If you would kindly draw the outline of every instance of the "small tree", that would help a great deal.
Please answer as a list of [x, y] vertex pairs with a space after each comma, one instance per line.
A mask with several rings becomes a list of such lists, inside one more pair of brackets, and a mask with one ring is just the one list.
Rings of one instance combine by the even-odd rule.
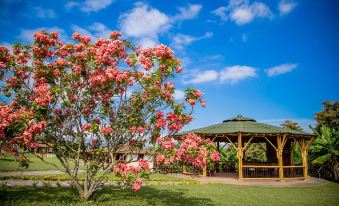
[[[178, 132], [183, 126], [191, 121], [191, 113], [196, 102], [200, 101], [201, 105], [205, 106], [201, 91], [190, 88], [186, 89], [185, 102], [176, 103], [174, 97], [175, 88], [172, 80], [176, 74], [182, 72], [179, 59], [175, 58], [172, 50], [163, 45], [159, 45], [145, 49], [133, 46], [129, 41], [121, 39], [119, 32], [112, 32], [109, 39], [99, 39], [92, 44], [90, 37], [75, 33], [71, 36], [76, 42], [65, 44], [60, 41], [56, 32], [47, 33], [42, 31], [34, 34], [35, 43], [29, 46], [18, 43], [14, 44], [12, 54], [6, 47], [0, 47], [0, 68], [2, 84], [2, 95], [6, 95], [11, 100], [11, 104], [1, 104], [0, 109], [0, 142], [8, 147], [14, 147], [21, 148], [22, 153], [40, 142], [48, 144], [53, 150], [77, 190], [82, 200], [88, 200], [107, 180], [107, 175], [113, 172], [119, 177], [124, 187], [131, 187], [138, 192], [142, 183], [142, 178], [147, 178], [149, 171], [148, 163], [140, 159], [138, 166], [128, 166], [129, 160], [115, 159], [115, 155], [122, 148], [127, 146], [130, 152], [141, 148], [145, 145], [151, 145], [161, 142], [159, 151], [161, 157], [166, 164], [174, 163], [173, 158], [180, 164], [196, 164], [203, 167], [208, 161], [217, 160], [213, 145], [209, 142], [198, 138], [190, 138], [190, 144], [196, 144], [198, 147], [188, 148], [173, 145], [172, 135]], [[79, 179], [79, 170], [84, 165], [84, 180]], [[161, 137], [166, 130], [166, 138]]]
[[302, 129], [299, 124], [296, 122], [294, 122], [290, 120], [287, 120], [280, 125], [284, 128], [286, 128], [294, 130], [303, 131], [303, 127]]
[[312, 162], [313, 164], [317, 164], [321, 166], [320, 167], [318, 171], [319, 177], [322, 170], [327, 167], [329, 168], [330, 172], [335, 180], [335, 181], [339, 181], [339, 165], [338, 161], [339, 151], [339, 131], [335, 131], [335, 130], [325, 126], [322, 126], [319, 133], [317, 130], [313, 129], [314, 133], [318, 136], [314, 142], [312, 148], [311, 146], [311, 151], [316, 157]]
[[324, 107], [322, 111], [316, 113], [315, 116], [316, 116], [315, 119], [317, 123], [316, 128], [319, 132], [322, 126], [326, 126], [334, 129], [338, 131], [339, 131], [339, 102], [337, 101], [333, 102], [329, 101], [324, 101], [326, 102], [323, 102]]

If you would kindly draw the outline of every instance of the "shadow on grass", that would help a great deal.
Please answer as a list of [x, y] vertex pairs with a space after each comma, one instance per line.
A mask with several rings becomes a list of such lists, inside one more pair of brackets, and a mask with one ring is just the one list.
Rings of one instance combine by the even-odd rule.
[[166, 205], [170, 206], [183, 205], [207, 205], [209, 206], [214, 205], [210, 199], [205, 198], [193, 197], [187, 196], [187, 190], [179, 188], [175, 190], [167, 190], [166, 188], [158, 187], [159, 188], [144, 186], [139, 192], [135, 192], [128, 189], [123, 190], [119, 190], [115, 187], [106, 187], [96, 193], [93, 198], [92, 202], [86, 203], [81, 203], [75, 190], [67, 188], [9, 188], [6, 190], [0, 190], [0, 205], [32, 205], [36, 206], [43, 205], [72, 205], [76, 204], [93, 205], [91, 204], [100, 205]]
[[19, 164], [19, 160], [15, 161], [14, 159], [0, 158], [1, 161], [14, 162], [18, 162]]

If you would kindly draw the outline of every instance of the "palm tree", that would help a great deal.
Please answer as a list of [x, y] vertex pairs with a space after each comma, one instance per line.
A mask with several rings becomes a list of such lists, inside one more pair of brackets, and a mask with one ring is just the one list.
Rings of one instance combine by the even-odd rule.
[[325, 126], [320, 127], [320, 132], [312, 128], [313, 132], [317, 135], [316, 141], [315, 139], [313, 146], [311, 148], [311, 152], [313, 152], [316, 156], [317, 154], [317, 158], [312, 161], [313, 164], [317, 164], [321, 166], [320, 167], [318, 171], [319, 175], [321, 171], [325, 166], [329, 166], [330, 171], [334, 177], [335, 181], [339, 181], [339, 165], [338, 161], [339, 151], [339, 131], [334, 131], [336, 130]]

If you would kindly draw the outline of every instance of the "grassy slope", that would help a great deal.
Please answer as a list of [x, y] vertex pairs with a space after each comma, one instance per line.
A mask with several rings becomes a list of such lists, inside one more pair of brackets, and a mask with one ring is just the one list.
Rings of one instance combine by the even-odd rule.
[[[19, 160], [15, 161], [15, 158], [7, 153], [5, 156], [6, 157], [0, 156], [0, 171], [27, 171], [46, 170], [56, 170], [58, 169], [54, 166], [49, 164], [44, 163], [43, 161], [36, 157], [32, 155], [28, 155], [28, 159], [31, 161], [28, 168], [27, 169], [19, 167]], [[62, 168], [60, 161], [55, 157], [45, 157], [44, 160], [48, 162], [56, 165], [60, 168]]]
[[303, 187], [270, 187], [248, 186], [223, 185], [219, 184], [187, 185], [181, 185], [175, 186], [171, 185], [153, 186], [145, 186], [140, 192], [136, 193], [129, 190], [116, 190], [112, 187], [103, 189], [96, 195], [94, 202], [82, 203], [78, 201], [77, 196], [71, 189], [23, 189], [15, 188], [4, 190], [0, 190], [0, 202], [4, 205], [33, 205], [37, 206], [42, 205], [132, 205], [189, 205], [193, 206], [198, 205], [299, 205], [327, 205], [334, 206], [339, 205], [339, 184], [331, 183], [326, 185]]

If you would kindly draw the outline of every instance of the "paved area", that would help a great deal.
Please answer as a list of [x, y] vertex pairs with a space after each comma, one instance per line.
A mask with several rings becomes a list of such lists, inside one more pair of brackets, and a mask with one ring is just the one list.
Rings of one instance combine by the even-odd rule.
[[283, 182], [272, 180], [245, 180], [241, 182], [239, 181], [238, 180], [237, 174], [229, 174], [218, 176], [209, 177], [195, 176], [186, 175], [180, 174], [176, 174], [175, 176], [198, 181], [202, 183], [217, 183], [224, 184], [243, 185], [264, 186], [273, 186], [280, 187], [293, 186], [297, 186], [318, 185], [327, 184], [330, 182], [323, 179], [312, 177], [308, 178], [305, 180], [287, 180]]
[[[217, 176], [209, 177], [196, 176], [180, 174], [172, 174], [172, 176], [183, 178], [188, 180], [192, 180], [197, 181], [204, 184], [205, 183], [227, 184], [238, 185], [242, 185], [265, 186], [283, 187], [290, 186], [297, 186], [320, 185], [330, 183], [327, 181], [319, 178], [311, 177], [305, 180], [284, 181], [284, 182], [277, 181], [271, 180], [250, 180], [252, 181], [247, 180], [240, 182], [238, 180], [237, 174], [226, 173], [228, 174], [218, 174]], [[22, 180], [9, 179], [0, 181], [1, 184], [6, 183], [7, 186], [30, 186], [33, 184], [37, 184], [38, 187], [47, 185], [56, 187], [57, 186], [61, 186], [56, 183], [60, 183], [62, 187], [69, 187], [69, 182], [46, 181]], [[0, 180], [2, 176], [29, 175], [64, 174], [64, 172], [57, 170], [50, 170], [48, 171], [30, 171], [8, 172], [0, 172]], [[164, 184], [173, 183], [170, 181], [166, 182], [158, 183], [159, 184]], [[113, 182], [108, 184], [114, 184]]]

